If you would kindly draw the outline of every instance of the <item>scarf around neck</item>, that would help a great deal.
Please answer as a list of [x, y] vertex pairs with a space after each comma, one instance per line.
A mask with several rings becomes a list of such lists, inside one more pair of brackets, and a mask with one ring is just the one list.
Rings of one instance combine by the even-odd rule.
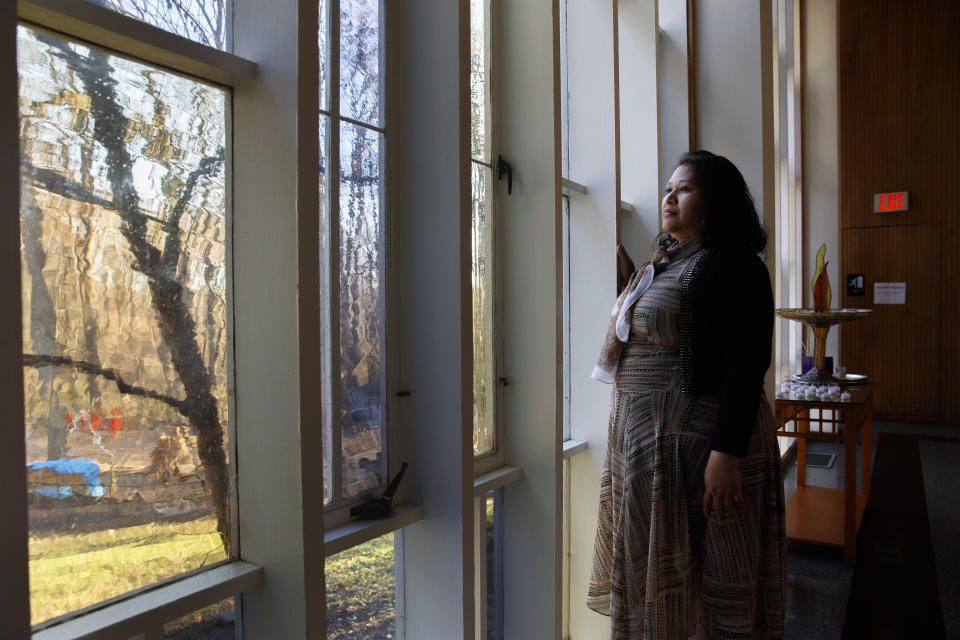
[[651, 285], [655, 276], [664, 270], [673, 262], [678, 262], [696, 253], [701, 247], [701, 241], [698, 236], [681, 243], [675, 243], [667, 247], [658, 246], [650, 261], [645, 263], [633, 273], [626, 286], [618, 297], [611, 313], [611, 317], [601, 350], [600, 356], [591, 376], [595, 380], [609, 384], [614, 382], [623, 346], [629, 340], [630, 320], [634, 304]]

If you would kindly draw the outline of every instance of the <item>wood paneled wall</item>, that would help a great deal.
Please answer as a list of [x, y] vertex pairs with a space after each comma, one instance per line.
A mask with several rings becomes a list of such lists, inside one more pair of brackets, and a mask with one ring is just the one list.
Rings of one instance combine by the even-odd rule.
[[[834, 288], [845, 307], [866, 307], [874, 310], [869, 318], [842, 325], [841, 359], [851, 371], [866, 373], [878, 380], [874, 411], [885, 416], [960, 421], [960, 236], [960, 208], [956, 191], [960, 185], [960, 3], [956, 0], [838, 0], [837, 16], [840, 215], [842, 251], [841, 280]], [[910, 211], [901, 213], [873, 213], [873, 193], [909, 190]], [[906, 282], [906, 305], [875, 305], [872, 296], [874, 282]], [[845, 278], [849, 273], [865, 273], [866, 297], [847, 297]]]

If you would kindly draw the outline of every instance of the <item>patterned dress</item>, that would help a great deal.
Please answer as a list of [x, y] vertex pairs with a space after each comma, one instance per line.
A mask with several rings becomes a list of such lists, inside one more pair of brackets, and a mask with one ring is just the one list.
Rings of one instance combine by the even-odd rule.
[[703, 515], [704, 473], [718, 410], [717, 397], [687, 396], [680, 393], [679, 315], [682, 306], [680, 277], [692, 258], [671, 263], [653, 281], [634, 306], [629, 341], [624, 346], [613, 388], [606, 459], [602, 473], [599, 517], [587, 606], [610, 617], [612, 640], [681, 640], [696, 633], [698, 618], [711, 640], [783, 638], [785, 591], [785, 526], [783, 516], [783, 488], [775, 428], [769, 404], [762, 398], [746, 458], [741, 463], [742, 491], [748, 507], [739, 511], [735, 522], [723, 525]]

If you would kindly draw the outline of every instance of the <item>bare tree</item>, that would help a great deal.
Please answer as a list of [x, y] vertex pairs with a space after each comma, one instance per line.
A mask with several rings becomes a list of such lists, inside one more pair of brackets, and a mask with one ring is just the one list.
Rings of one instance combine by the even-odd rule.
[[[197, 433], [198, 453], [203, 466], [203, 477], [217, 516], [218, 527], [225, 549], [230, 550], [230, 528], [227, 463], [217, 399], [214, 393], [214, 379], [198, 343], [197, 328], [188, 304], [189, 293], [179, 279], [186, 261], [180, 228], [181, 220], [199, 181], [222, 170], [223, 150], [202, 159], [186, 178], [175, 204], [162, 222], [163, 238], [162, 247], [155, 246], [150, 237], [147, 222], [149, 218], [141, 208], [133, 174], [133, 158], [127, 148], [126, 139], [133, 123], [124, 115], [108, 55], [94, 49], [83, 55], [61, 40], [39, 33], [36, 37], [56, 52], [82, 84], [89, 99], [93, 141], [105, 151], [106, 174], [113, 196], [110, 205], [123, 222], [120, 230], [133, 257], [132, 268], [146, 276], [153, 309], [164, 345], [185, 392], [182, 398], [126, 382], [117, 371], [88, 360], [82, 361], [53, 353], [25, 354], [25, 365], [39, 367], [67, 367], [114, 382], [121, 393], [158, 400], [173, 408], [191, 424]], [[35, 179], [46, 187], [80, 200], [97, 198], [81, 185], [49, 172], [35, 175]]]

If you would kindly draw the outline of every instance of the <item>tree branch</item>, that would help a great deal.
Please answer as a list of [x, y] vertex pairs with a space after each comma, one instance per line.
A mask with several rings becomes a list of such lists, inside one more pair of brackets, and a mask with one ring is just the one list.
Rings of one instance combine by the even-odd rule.
[[162, 394], [155, 391], [127, 383], [115, 369], [107, 368], [85, 361], [78, 361], [67, 357], [32, 354], [23, 354], [23, 366], [43, 367], [48, 366], [68, 366], [84, 373], [97, 375], [115, 382], [119, 391], [123, 394], [151, 398], [165, 403], [179, 411], [183, 408], [185, 401]]

